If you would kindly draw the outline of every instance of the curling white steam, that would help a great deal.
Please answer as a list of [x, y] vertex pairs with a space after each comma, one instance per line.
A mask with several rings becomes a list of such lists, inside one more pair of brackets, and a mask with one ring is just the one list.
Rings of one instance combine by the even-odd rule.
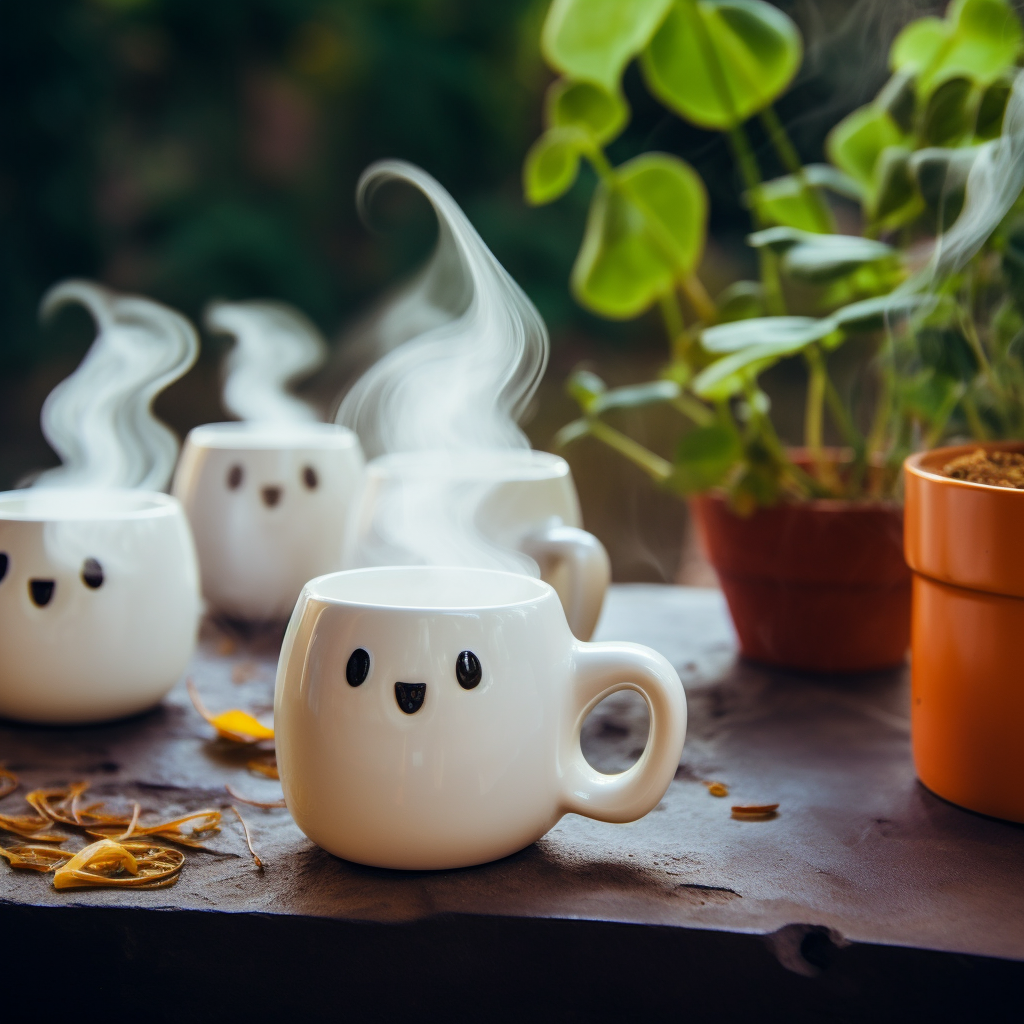
[[[339, 407], [337, 421], [357, 431], [368, 457], [403, 451], [443, 450], [452, 452], [530, 447], [517, 423], [534, 394], [545, 369], [548, 350], [547, 331], [539, 312], [486, 246], [459, 206], [437, 181], [421, 169], [402, 161], [382, 161], [366, 169], [358, 184], [357, 201], [364, 218], [373, 193], [385, 182], [400, 179], [418, 188], [432, 204], [438, 218], [439, 238], [427, 271], [413, 283], [411, 292], [400, 293], [381, 317], [415, 322], [427, 305], [433, 318], [440, 320], [460, 297], [466, 304], [462, 312], [431, 327], [387, 354], [356, 383]], [[440, 291], [446, 293], [442, 301], [430, 297]]]
[[173, 310], [143, 297], [119, 295], [95, 283], [70, 279], [51, 288], [43, 298], [40, 315], [46, 321], [67, 304], [80, 303], [90, 312], [97, 326], [97, 336], [78, 368], [49, 394], [43, 405], [41, 421], [44, 436], [63, 461], [61, 466], [42, 472], [33, 485], [39, 487], [131, 488], [163, 491], [169, 482], [180, 444], [174, 433], [154, 417], [152, 404], [157, 395], [191, 367], [198, 356], [198, 339], [190, 321]]
[[1018, 72], [1005, 109], [1002, 131], [999, 138], [981, 146], [968, 174], [964, 205], [954, 224], [937, 241], [930, 271], [933, 278], [941, 279], [961, 269], [978, 251], [1014, 205], [1024, 189], [1024, 72]]
[[323, 363], [327, 351], [324, 339], [314, 324], [300, 312], [287, 304], [267, 301], [212, 302], [205, 312], [205, 324], [210, 331], [233, 336], [236, 342], [224, 361], [223, 404], [230, 413], [241, 420], [268, 423], [298, 423], [315, 421], [321, 418], [311, 406], [288, 392], [288, 386], [313, 372]]
[[358, 183], [357, 201], [363, 217], [376, 190], [387, 181], [403, 181], [419, 189], [431, 203], [438, 219], [438, 241], [427, 268], [365, 328], [381, 337], [421, 326], [420, 332], [386, 354], [358, 380], [342, 401], [336, 420], [356, 431], [369, 458], [383, 457], [370, 472], [355, 551], [350, 547], [350, 565], [413, 563], [491, 566], [539, 574], [533, 559], [487, 540], [476, 526], [475, 515], [485, 497], [513, 467], [514, 455], [530, 448], [519, 425], [545, 370], [549, 346], [545, 324], [531, 301], [495, 258], [449, 193], [428, 173], [403, 161], [383, 161], [369, 167]]

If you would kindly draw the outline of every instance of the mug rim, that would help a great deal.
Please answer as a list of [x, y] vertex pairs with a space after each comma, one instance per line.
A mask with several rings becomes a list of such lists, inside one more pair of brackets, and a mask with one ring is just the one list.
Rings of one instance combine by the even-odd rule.
[[[304, 597], [335, 606], [372, 610], [413, 612], [423, 614], [468, 613], [500, 610], [532, 605], [556, 593], [552, 587], [540, 579], [508, 571], [484, 568], [453, 566], [422, 566], [377, 566], [339, 571], [319, 576], [308, 581], [303, 588]], [[363, 598], [330, 592], [331, 585], [346, 584], [361, 577], [395, 576], [399, 574], [420, 578], [421, 583], [427, 577], [451, 577], [461, 576], [490, 577], [503, 586], [521, 591], [523, 596], [503, 600], [455, 601], [438, 600], [436, 604], [420, 601], [402, 600], [394, 601], [377, 597]]]
[[185, 437], [185, 445], [195, 449], [229, 451], [276, 451], [298, 449], [340, 450], [358, 447], [358, 438], [352, 430], [340, 424], [317, 421], [280, 423], [249, 421], [221, 421], [194, 426]]
[[[14, 522], [35, 523], [87, 521], [91, 522], [151, 519], [177, 515], [183, 512], [179, 499], [161, 492], [142, 489], [120, 488], [46, 487], [0, 491], [0, 522]], [[74, 500], [70, 504], [61, 500], [61, 496], [71, 496]]]

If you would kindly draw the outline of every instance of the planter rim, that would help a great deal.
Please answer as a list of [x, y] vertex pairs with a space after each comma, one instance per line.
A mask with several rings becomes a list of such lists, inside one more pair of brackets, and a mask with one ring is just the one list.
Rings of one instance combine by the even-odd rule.
[[1007, 500], [1024, 500], [1024, 490], [951, 478], [936, 470], [935, 463], [943, 463], [960, 455], [969, 454], [980, 449], [988, 451], [1015, 451], [1024, 452], [1024, 441], [979, 441], [973, 443], [932, 449], [909, 456], [904, 462], [904, 471], [923, 480], [953, 487], [1018, 496]]

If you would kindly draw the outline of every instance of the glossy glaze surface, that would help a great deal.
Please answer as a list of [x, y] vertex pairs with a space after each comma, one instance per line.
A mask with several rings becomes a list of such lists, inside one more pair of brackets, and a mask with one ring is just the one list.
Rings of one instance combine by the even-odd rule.
[[179, 678], [194, 650], [200, 607], [198, 568], [189, 528], [180, 503], [164, 494], [132, 491], [87, 492], [55, 489], [43, 491], [15, 491], [0, 494], [0, 551], [7, 557], [0, 587], [0, 715], [21, 720], [53, 724], [94, 722], [133, 714], [156, 704]]
[[[308, 583], [288, 627], [279, 663], [275, 700], [277, 751], [285, 797], [295, 821], [308, 837], [336, 856], [380, 867], [429, 869], [465, 866], [497, 859], [533, 843], [569, 811], [606, 821], [623, 822], [642, 817], [660, 801], [677, 767], [685, 732], [685, 700], [678, 674], [660, 654], [636, 644], [586, 644], [573, 637], [552, 587], [529, 577], [486, 570], [419, 567], [370, 569], [334, 574]], [[590, 709], [605, 696], [626, 687], [643, 693], [651, 713], [651, 732], [641, 760], [621, 775], [603, 775], [589, 766], [580, 750], [580, 728]], [[370, 662], [365, 680], [355, 687], [345, 678], [354, 650], [368, 651]], [[459, 665], [467, 651], [479, 662], [481, 681], [467, 689], [459, 679]]]
[[171, 490], [184, 504], [195, 536], [201, 571], [203, 595], [213, 610], [237, 618], [251, 620], [284, 619], [289, 615], [303, 584], [313, 577], [339, 568], [346, 518], [361, 478], [363, 459], [357, 438], [350, 430], [333, 424], [278, 425], [228, 423], [197, 426], [187, 437]]

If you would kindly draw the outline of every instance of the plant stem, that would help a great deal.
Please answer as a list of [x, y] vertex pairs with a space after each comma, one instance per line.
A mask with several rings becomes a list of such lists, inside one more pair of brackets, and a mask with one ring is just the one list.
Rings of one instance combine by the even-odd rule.
[[703, 283], [695, 272], [679, 280], [680, 287], [699, 319], [706, 325], [714, 324], [718, 318], [718, 310]]
[[823, 356], [818, 345], [812, 343], [804, 352], [809, 371], [805, 418], [805, 443], [811, 454], [815, 467], [816, 475], [820, 483], [830, 490], [837, 491], [841, 488], [834, 468], [825, 455], [823, 443], [824, 402], [827, 389], [827, 375]]
[[[746, 188], [749, 192], [755, 189], [762, 183], [762, 176], [754, 152], [747, 135], [741, 124], [727, 130], [727, 136]], [[760, 216], [755, 207], [753, 211], [753, 216], [758, 226], [763, 226]]]
[[966, 393], [963, 398], [962, 403], [967, 421], [972, 434], [975, 439], [984, 441], [989, 439], [989, 434], [981, 418], [973, 397], [970, 393]]
[[651, 451], [631, 438], [600, 420], [595, 418], [590, 421], [590, 431], [593, 436], [617, 451], [642, 469], [658, 483], [662, 483], [671, 475], [672, 469], [671, 463]]
[[952, 388], [940, 407], [929, 431], [924, 437], [923, 445], [926, 450], [935, 447], [941, 439], [949, 418], [958, 403], [962, 398], [966, 389], [964, 384]]
[[668, 335], [671, 349], [675, 350], [677, 340], [684, 330], [684, 322], [682, 312], [674, 288], [673, 288], [659, 296], [659, 303], [664, 324]]
[[675, 408], [694, 422], [697, 426], [708, 426], [716, 419], [714, 413], [699, 401], [684, 393], [680, 394], [672, 403]]
[[834, 222], [827, 204], [822, 196], [821, 191], [810, 183], [798, 154], [772, 105], [761, 111], [759, 117], [767, 132], [772, 145], [787, 171], [797, 177], [805, 194], [810, 200], [814, 216], [820, 230], [825, 233], [834, 232]]

